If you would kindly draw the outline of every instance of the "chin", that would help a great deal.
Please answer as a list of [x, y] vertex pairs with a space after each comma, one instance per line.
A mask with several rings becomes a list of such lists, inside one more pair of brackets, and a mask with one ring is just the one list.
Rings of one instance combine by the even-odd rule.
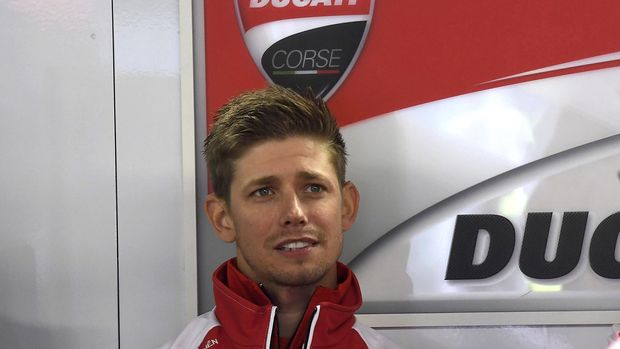
[[320, 284], [328, 278], [331, 265], [329, 266], [319, 266], [305, 267], [303, 266], [288, 268], [288, 270], [281, 270], [271, 273], [271, 278], [274, 283], [284, 286], [293, 287], [310, 286]]

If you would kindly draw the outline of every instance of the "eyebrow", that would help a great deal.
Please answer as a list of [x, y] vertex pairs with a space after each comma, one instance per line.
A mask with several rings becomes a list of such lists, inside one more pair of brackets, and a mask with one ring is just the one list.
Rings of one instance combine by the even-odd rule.
[[[271, 185], [279, 183], [280, 179], [276, 176], [269, 175], [251, 180], [243, 188], [250, 188], [258, 186]], [[328, 181], [327, 177], [320, 173], [313, 171], [305, 170], [297, 173], [296, 176], [304, 180], [317, 180]]]
[[328, 180], [325, 176], [318, 172], [312, 171], [301, 171], [296, 175], [299, 177], [306, 180]]
[[254, 179], [247, 183], [244, 187], [247, 188], [258, 186], [268, 185], [271, 184], [279, 182], [279, 179], [275, 176], [265, 176], [255, 179]]

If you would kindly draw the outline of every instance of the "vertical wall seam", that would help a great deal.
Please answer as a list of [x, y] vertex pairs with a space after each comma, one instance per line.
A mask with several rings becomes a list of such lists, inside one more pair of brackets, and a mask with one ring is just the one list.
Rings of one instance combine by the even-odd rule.
[[183, 229], [184, 251], [184, 272], [185, 302], [184, 321], [188, 322], [198, 315], [198, 304], [197, 243], [197, 221], [196, 217], [197, 195], [196, 189], [195, 118], [193, 41], [193, 10], [192, 3], [188, 1], [179, 1], [179, 49], [180, 69], [181, 143], [182, 161], [181, 161], [183, 189]]
[[118, 177], [118, 160], [117, 137], [117, 114], [116, 91], [115, 38], [114, 13], [114, 1], [110, 0], [111, 8], [111, 20], [112, 56], [112, 70], [113, 102], [114, 152], [114, 166], [115, 188], [115, 223], [116, 255], [116, 273], [117, 309], [117, 339], [118, 349], [121, 349], [121, 328], [120, 305], [120, 285], [119, 240], [119, 222]]

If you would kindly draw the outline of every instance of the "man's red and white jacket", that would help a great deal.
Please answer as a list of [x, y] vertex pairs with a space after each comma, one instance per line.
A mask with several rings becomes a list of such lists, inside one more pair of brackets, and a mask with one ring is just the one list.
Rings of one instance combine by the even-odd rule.
[[219, 267], [213, 275], [215, 306], [213, 310], [193, 320], [172, 344], [170, 349], [199, 349], [256, 348], [277, 349], [344, 348], [350, 349], [365, 348], [399, 348], [395, 344], [368, 327], [356, 321], [354, 313], [361, 305], [362, 299], [358, 283], [352, 271], [343, 264], [338, 263], [338, 285], [335, 290], [318, 287], [310, 300], [305, 313], [293, 337], [289, 339], [279, 338], [276, 317], [278, 309], [274, 306], [258, 284], [248, 278], [237, 269], [235, 259], [231, 259]]

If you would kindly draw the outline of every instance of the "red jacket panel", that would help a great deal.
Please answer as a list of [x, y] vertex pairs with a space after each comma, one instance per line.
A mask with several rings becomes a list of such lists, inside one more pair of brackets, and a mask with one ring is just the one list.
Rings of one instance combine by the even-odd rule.
[[[276, 316], [277, 310], [257, 283], [248, 278], [237, 269], [235, 259], [231, 259], [220, 266], [213, 275], [214, 294], [216, 307], [212, 311], [202, 315], [190, 323], [172, 345], [169, 349], [207, 349], [248, 348], [285, 349], [280, 347], [281, 340], [278, 336]], [[357, 322], [354, 313], [362, 304], [361, 292], [356, 278], [351, 270], [343, 264], [338, 263], [338, 286], [334, 289], [318, 287], [311, 298], [304, 315], [293, 338], [289, 339], [287, 349], [332, 348], [398, 348], [394, 344], [373, 330]]]

